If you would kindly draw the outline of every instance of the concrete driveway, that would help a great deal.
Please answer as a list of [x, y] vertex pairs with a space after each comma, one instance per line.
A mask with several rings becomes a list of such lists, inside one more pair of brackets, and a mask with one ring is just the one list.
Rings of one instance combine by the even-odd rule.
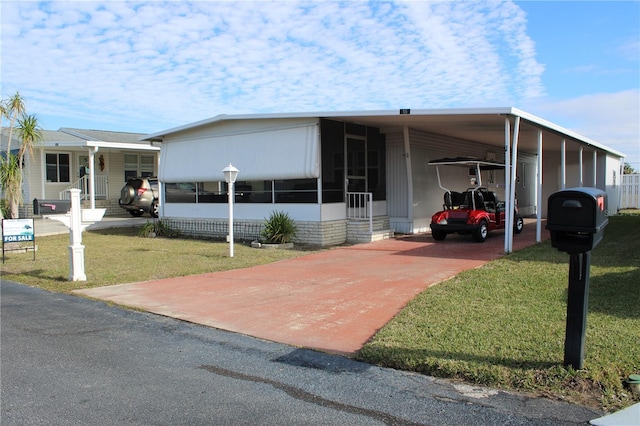
[[[333, 249], [275, 263], [244, 269], [79, 290], [78, 294], [192, 322], [295, 346], [348, 355], [357, 351], [413, 298], [422, 291], [465, 270], [478, 267], [503, 255], [504, 241], [502, 232], [493, 232], [484, 244], [475, 243], [469, 236], [450, 236], [443, 242], [434, 242], [429, 234], [400, 237], [394, 239]], [[514, 250], [535, 244], [535, 222], [527, 220], [524, 232], [514, 238]]]

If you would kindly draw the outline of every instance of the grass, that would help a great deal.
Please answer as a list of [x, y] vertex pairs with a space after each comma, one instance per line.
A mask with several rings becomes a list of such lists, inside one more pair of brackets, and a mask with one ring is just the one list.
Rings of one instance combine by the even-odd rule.
[[[498, 388], [532, 392], [611, 410], [627, 406], [639, 401], [625, 387], [623, 381], [629, 374], [640, 373], [640, 213], [632, 209], [621, 216], [611, 217], [602, 242], [593, 252], [592, 259], [586, 344], [585, 369], [574, 371], [563, 367], [565, 322], [568, 274], [568, 255], [551, 248], [548, 242], [516, 252], [428, 289], [416, 298], [386, 326], [358, 353], [357, 358], [366, 362], [443, 377], [459, 378], [470, 382]], [[221, 242], [189, 239], [145, 238], [138, 236], [139, 227], [84, 232], [86, 282], [68, 282], [68, 255], [69, 235], [36, 238], [38, 249], [35, 262], [31, 254], [8, 253], [2, 272], [2, 278], [53, 291], [67, 293], [76, 289], [243, 268], [299, 256], [310, 252], [297, 250], [257, 250], [236, 242], [234, 258], [229, 258], [228, 245]]]
[[83, 232], [83, 245], [85, 245], [85, 270], [87, 281], [69, 282], [69, 234], [36, 238], [37, 249], [35, 262], [31, 253], [7, 253], [1, 278], [18, 282], [56, 292], [68, 293], [77, 289], [205, 273], [250, 267], [299, 256], [310, 251], [292, 250], [257, 250], [236, 242], [234, 246], [234, 258], [229, 258], [229, 244], [218, 241], [173, 238], [147, 238], [139, 236], [140, 227], [117, 228]]
[[569, 256], [552, 248], [548, 242], [513, 253], [477, 269], [465, 272], [422, 293], [378, 333], [358, 354], [358, 359], [370, 363], [437, 376], [459, 378], [475, 383], [494, 387], [535, 392], [609, 410], [614, 410], [640, 401], [625, 388], [624, 381], [629, 375], [640, 372], [640, 215], [611, 217], [603, 241], [592, 252], [585, 362], [584, 369], [577, 371], [563, 367]]

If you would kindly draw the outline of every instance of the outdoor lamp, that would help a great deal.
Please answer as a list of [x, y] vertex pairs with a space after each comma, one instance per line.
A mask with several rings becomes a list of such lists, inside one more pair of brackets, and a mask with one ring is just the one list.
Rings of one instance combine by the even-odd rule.
[[234, 190], [234, 184], [236, 180], [239, 170], [230, 164], [222, 170], [224, 175], [225, 181], [228, 185], [228, 194], [229, 216], [229, 226], [228, 224], [229, 231], [230, 257], [234, 257], [234, 247], [233, 224], [233, 204], [235, 191]]
[[231, 184], [235, 183], [239, 170], [232, 165], [230, 164], [222, 170], [224, 174], [225, 180], [226, 183], [230, 183]]

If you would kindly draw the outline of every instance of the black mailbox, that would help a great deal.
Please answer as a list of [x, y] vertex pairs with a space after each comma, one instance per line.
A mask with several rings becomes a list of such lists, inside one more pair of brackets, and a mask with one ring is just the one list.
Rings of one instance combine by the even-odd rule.
[[606, 213], [606, 193], [596, 188], [581, 187], [562, 190], [551, 195], [548, 200], [547, 223], [546, 227], [550, 232], [552, 246], [560, 251], [570, 253], [585, 253], [592, 250], [602, 239], [605, 226], [609, 223]]
[[41, 199], [43, 200], [33, 199], [33, 207], [34, 215], [65, 214], [69, 212], [71, 208], [71, 204], [70, 200], [51, 200]]

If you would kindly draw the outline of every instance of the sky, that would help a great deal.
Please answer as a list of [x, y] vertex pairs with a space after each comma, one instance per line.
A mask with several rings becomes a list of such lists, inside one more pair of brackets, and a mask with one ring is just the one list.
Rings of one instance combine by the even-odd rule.
[[3, 100], [20, 91], [29, 113], [36, 114], [43, 129], [56, 130], [62, 127], [152, 133], [223, 114], [241, 114], [484, 107], [516, 107], [624, 153], [632, 167], [640, 171], [640, 1], [293, 1], [41, 1], [0, 1], [0, 93]]

